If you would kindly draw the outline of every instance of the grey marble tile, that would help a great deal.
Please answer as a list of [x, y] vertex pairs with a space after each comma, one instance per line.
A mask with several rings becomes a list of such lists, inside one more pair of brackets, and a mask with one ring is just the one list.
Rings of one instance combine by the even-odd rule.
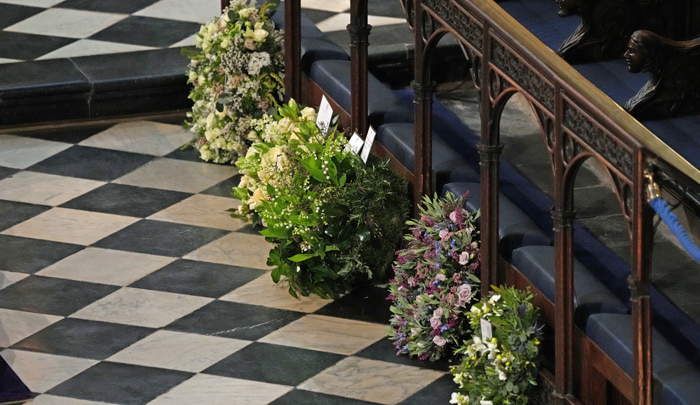
[[30, 352], [21, 350], [7, 349], [0, 353], [3, 358], [32, 392], [39, 393], [43, 393], [94, 365], [98, 362], [95, 360], [85, 359], [42, 353]]
[[[162, 158], [153, 161], [116, 180], [115, 183], [146, 187], [157, 188], [184, 192], [197, 193], [233, 176], [238, 172], [234, 166], [222, 166], [213, 164], [189, 162], [185, 161]], [[178, 173], [178, 176], [172, 176], [172, 173]]]
[[231, 378], [199, 374], [151, 402], [154, 405], [167, 405], [175, 403], [203, 403], [215, 405], [230, 405], [233, 397], [237, 403], [249, 405], [265, 405], [289, 391], [292, 387]]
[[78, 10], [74, 10], [54, 8], [40, 13], [18, 23], [6, 28], [7, 31], [71, 38], [85, 38], [106, 28], [125, 18], [125, 15]]
[[16, 136], [12, 135], [0, 135], [0, 166], [2, 166], [19, 169], [23, 169], [54, 155], [70, 147], [70, 144]]

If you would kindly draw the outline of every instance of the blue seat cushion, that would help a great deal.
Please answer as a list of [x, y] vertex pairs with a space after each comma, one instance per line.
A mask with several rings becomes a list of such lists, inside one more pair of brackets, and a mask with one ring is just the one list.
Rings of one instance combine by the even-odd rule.
[[[331, 97], [348, 113], [351, 109], [351, 65], [349, 61], [335, 60], [323, 60], [312, 63], [309, 77], [327, 94]], [[368, 77], [368, 107], [369, 123], [377, 128], [384, 123], [384, 116], [388, 111], [405, 108], [389, 87], [381, 82], [370, 73]]]
[[[551, 238], [546, 235], [521, 209], [505, 196], [502, 193], [499, 198], [499, 249], [502, 256], [509, 258], [513, 250], [519, 247], [529, 245], [551, 245]], [[458, 182], [460, 183], [449, 183], [444, 186], [442, 190], [444, 196], [448, 191], [457, 196], [460, 196], [468, 192], [469, 197], [464, 207], [469, 210], [475, 210], [480, 208], [480, 187], [479, 183]]]
[[[665, 405], [690, 405], [697, 404], [700, 397], [700, 371], [680, 352], [663, 337], [655, 328], [653, 334], [653, 374], [655, 382], [655, 397], [659, 400], [653, 402]], [[592, 314], [588, 319], [586, 326], [586, 335], [594, 342], [619, 366], [631, 377], [633, 370], [632, 339], [632, 318], [628, 314]]]
[[522, 25], [532, 33], [549, 48], [556, 51], [564, 40], [572, 34], [580, 22], [580, 17], [574, 16], [563, 18], [558, 16], [558, 7], [555, 1], [549, 0], [505, 0], [497, 2], [502, 8]]
[[[308, 73], [313, 62], [319, 60], [348, 60], [350, 59], [345, 50], [327, 37], [309, 18], [302, 14], [301, 17], [301, 68], [303, 72]], [[278, 7], [271, 19], [275, 24], [276, 28], [283, 30], [284, 28], [285, 3], [283, 1]]]
[[[581, 326], [585, 325], [585, 321], [591, 314], [604, 312], [617, 313], [628, 313], [628, 308], [618, 299], [578, 260], [574, 259], [574, 294], [575, 322]], [[555, 273], [554, 250], [553, 246], [524, 246], [513, 251], [511, 263], [534, 285], [551, 301], [555, 302]]]
[[659, 138], [696, 168], [700, 168], [700, 136], [700, 116], [694, 115], [682, 117], [662, 120], [650, 121], [644, 121], [643, 124]]
[[649, 78], [647, 74], [631, 74], [627, 69], [626, 63], [621, 59], [593, 63], [577, 64], [572, 66], [593, 84], [601, 90], [615, 102], [622, 106], [642, 88]]
[[[377, 141], [381, 143], [402, 165], [412, 172], [414, 172], [414, 125], [411, 123], [390, 123], [380, 126], [377, 132]], [[433, 180], [436, 189], [440, 189], [447, 180], [453, 170], [460, 168], [470, 167], [461, 157], [458, 153], [448, 147], [440, 137], [434, 134], [432, 145], [432, 170]]]

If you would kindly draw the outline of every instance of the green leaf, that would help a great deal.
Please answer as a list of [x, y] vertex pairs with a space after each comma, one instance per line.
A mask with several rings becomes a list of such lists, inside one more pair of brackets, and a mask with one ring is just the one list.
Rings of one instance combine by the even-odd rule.
[[289, 294], [295, 298], [299, 299], [298, 295], [292, 286], [290, 286], [288, 290]]
[[333, 218], [341, 216], [346, 214], [347, 212], [344, 208], [346, 207], [331, 206], [327, 205], [322, 208], [322, 212], [327, 216], [331, 218]]
[[278, 267], [274, 268], [271, 273], [271, 277], [274, 283], [278, 283], [280, 279], [281, 275], [281, 269], [278, 265]]
[[249, 190], [245, 188], [237, 187], [233, 187], [231, 195], [236, 199], [241, 200], [247, 199], [250, 195]]
[[325, 183], [326, 179], [322, 171], [318, 162], [315, 158], [311, 157], [303, 160], [301, 162], [305, 168], [317, 181]]
[[288, 237], [288, 231], [286, 228], [282, 227], [271, 227], [264, 230], [260, 231], [260, 234], [266, 237], [269, 237], [283, 239]]
[[328, 245], [325, 250], [326, 252], [333, 251], [338, 251], [340, 250], [337, 246], [333, 245]]
[[339, 186], [342, 187], [345, 185], [347, 178], [346, 174], [343, 174], [339, 180]]
[[369, 227], [364, 224], [362, 224], [358, 227], [357, 234], [358, 237], [361, 242], [367, 242], [371, 240], [371, 232]]
[[287, 259], [294, 262], [301, 262], [309, 259], [315, 256], [313, 255], [315, 254], [297, 254]]

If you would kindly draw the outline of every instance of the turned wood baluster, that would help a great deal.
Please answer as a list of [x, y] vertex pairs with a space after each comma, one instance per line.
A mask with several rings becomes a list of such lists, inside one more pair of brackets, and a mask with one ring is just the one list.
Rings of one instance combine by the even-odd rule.
[[222, 11], [229, 5], [229, 1], [231, 0], [221, 0], [221, 9]]
[[367, 0], [351, 0], [351, 21], [347, 28], [350, 35], [351, 65], [351, 129], [365, 135], [368, 128], [368, 70], [367, 55], [369, 42], [368, 39], [371, 29], [367, 22], [368, 17]]
[[285, 0], [285, 22], [284, 43], [285, 47], [284, 51], [285, 61], [285, 102], [292, 98], [301, 102], [301, 84], [302, 80], [301, 63], [301, 11], [300, 0]]

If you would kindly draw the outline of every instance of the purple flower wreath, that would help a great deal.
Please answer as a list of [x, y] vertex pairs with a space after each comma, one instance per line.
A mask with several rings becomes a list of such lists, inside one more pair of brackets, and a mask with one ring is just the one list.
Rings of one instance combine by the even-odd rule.
[[477, 274], [480, 265], [479, 232], [475, 229], [479, 211], [469, 212], [463, 208], [467, 195], [458, 198], [449, 193], [445, 198], [424, 198], [420, 220], [407, 222], [411, 226], [410, 233], [404, 237], [408, 243], [407, 248], [396, 252], [397, 259], [393, 266], [395, 277], [390, 283], [388, 299], [393, 301], [391, 308], [393, 315], [390, 322], [389, 336], [393, 341], [398, 354], [409, 354], [423, 360], [435, 361], [443, 356], [451, 345], [459, 344], [469, 326], [466, 315], [477, 292], [480, 282]]

